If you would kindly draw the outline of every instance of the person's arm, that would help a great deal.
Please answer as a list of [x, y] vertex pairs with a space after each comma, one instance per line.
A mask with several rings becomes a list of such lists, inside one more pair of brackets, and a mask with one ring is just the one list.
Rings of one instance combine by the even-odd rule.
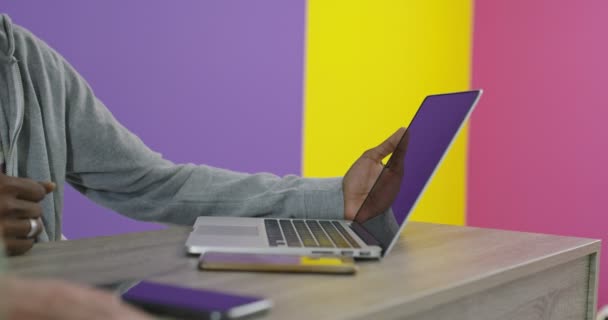
[[[65, 120], [67, 144], [67, 181], [79, 191], [96, 202], [135, 219], [184, 224], [192, 224], [197, 216], [204, 215], [240, 216], [270, 216], [316, 218], [343, 218], [342, 179], [310, 179], [293, 176], [279, 177], [268, 173], [252, 174], [239, 173], [207, 166], [190, 164], [176, 165], [162, 158], [160, 154], [152, 151], [137, 137], [118, 122], [100, 100], [95, 95], [87, 83], [63, 58], [46, 46], [40, 50], [48, 50], [58, 59], [57, 72], [63, 73], [65, 96]], [[194, 143], [184, 141], [175, 143]]]
[[119, 297], [96, 289], [69, 283], [64, 281], [41, 279], [28, 279], [6, 274], [0, 276], [0, 319], [13, 320], [29, 319], [42, 320], [69, 320], [94, 319], [105, 320], [109, 319], [122, 320], [152, 320], [149, 316], [121, 301]]
[[106, 292], [61, 281], [38, 279], [27, 279], [8, 274], [5, 262], [2, 228], [0, 230], [0, 320], [18, 320], [25, 319], [48, 320], [112, 319], [119, 320], [151, 320], [148, 316], [122, 302], [118, 297]]
[[399, 130], [380, 145], [365, 152], [353, 165], [344, 178], [319, 179], [303, 178], [293, 175], [281, 177], [266, 173], [254, 174], [239, 173], [202, 165], [176, 165], [146, 147], [142, 141], [117, 122], [109, 111], [95, 95], [87, 83], [61, 56], [41, 41], [22, 28], [15, 27], [27, 49], [41, 57], [31, 67], [28, 61], [24, 62], [30, 70], [28, 74], [39, 87], [50, 89], [44, 97], [53, 101], [41, 101], [52, 108], [46, 107], [45, 132], [49, 148], [58, 147], [66, 157], [66, 180], [82, 193], [98, 203], [136, 219], [184, 224], [191, 224], [199, 215], [245, 216], [271, 216], [309, 218], [352, 219], [369, 191], [382, 167], [381, 159], [393, 151], [404, 129]]

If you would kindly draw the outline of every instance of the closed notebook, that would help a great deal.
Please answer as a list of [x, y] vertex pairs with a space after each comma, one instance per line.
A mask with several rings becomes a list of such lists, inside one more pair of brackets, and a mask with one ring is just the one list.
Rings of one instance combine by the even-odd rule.
[[234, 253], [208, 252], [201, 255], [199, 264], [199, 268], [203, 270], [231, 270], [248, 271], [271, 272], [288, 272], [311, 273], [327, 273], [350, 274], [355, 273], [357, 269], [353, 259], [349, 257], [306, 256], [296, 255], [274, 254]]

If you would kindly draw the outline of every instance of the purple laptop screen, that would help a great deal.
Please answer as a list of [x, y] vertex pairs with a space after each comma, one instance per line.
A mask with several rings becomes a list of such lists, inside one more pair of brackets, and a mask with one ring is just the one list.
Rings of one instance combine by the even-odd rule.
[[[368, 197], [358, 211], [355, 221], [377, 240], [385, 251], [395, 237], [408, 217], [459, 130], [471, 112], [482, 91], [468, 91], [463, 92], [428, 96], [423, 102], [407, 129], [401, 140], [372, 188]], [[377, 221], [380, 217], [384, 221]]]

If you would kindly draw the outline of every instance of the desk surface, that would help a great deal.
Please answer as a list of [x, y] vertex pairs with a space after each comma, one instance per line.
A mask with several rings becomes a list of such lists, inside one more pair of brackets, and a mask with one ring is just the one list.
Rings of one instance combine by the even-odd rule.
[[26, 255], [8, 259], [12, 272], [29, 276], [55, 277], [92, 284], [99, 284], [141, 278], [150, 278], [156, 281], [194, 287], [209, 288], [246, 294], [262, 295], [271, 298], [275, 305], [266, 317], [271, 319], [330, 318], [334, 319], [357, 318], [373, 318], [385, 312], [402, 317], [416, 314], [484, 291], [597, 253], [601, 247], [598, 240], [444, 225], [410, 222], [391, 253], [384, 260], [359, 263], [359, 272], [353, 276], [341, 276], [302, 274], [279, 274], [200, 271], [196, 270], [197, 258], [185, 255], [184, 242], [191, 228], [171, 227], [165, 230], [62, 242], [38, 244]]

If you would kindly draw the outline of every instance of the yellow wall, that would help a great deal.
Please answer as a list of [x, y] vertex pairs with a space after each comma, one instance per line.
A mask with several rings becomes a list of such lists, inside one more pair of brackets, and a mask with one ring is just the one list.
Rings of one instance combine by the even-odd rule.
[[[303, 172], [305, 176], [314, 177], [342, 176], [364, 150], [376, 146], [399, 127], [407, 125], [426, 94], [467, 90], [470, 82], [472, 23], [472, 6], [470, 0], [418, 1], [403, 0], [399, 1], [308, 0], [307, 54], [305, 84]], [[454, 224], [465, 224], [465, 192], [467, 131], [465, 127], [411, 219]]]

